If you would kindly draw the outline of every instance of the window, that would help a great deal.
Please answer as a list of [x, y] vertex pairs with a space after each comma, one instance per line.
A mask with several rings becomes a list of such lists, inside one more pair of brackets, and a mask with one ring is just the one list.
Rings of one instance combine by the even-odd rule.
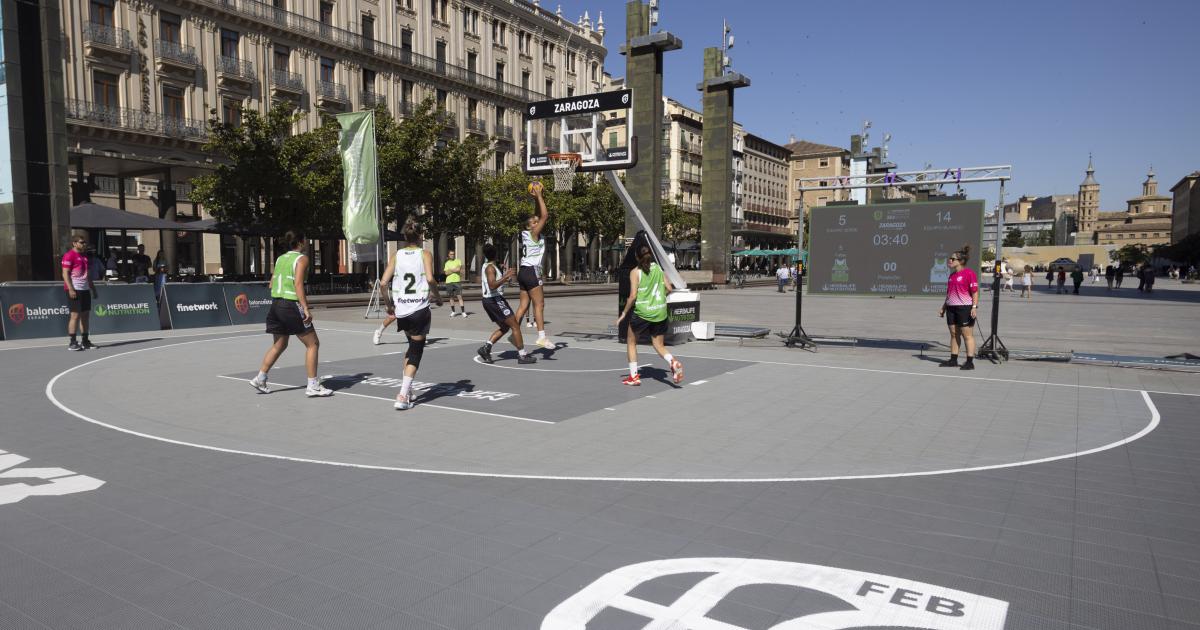
[[321, 24], [328, 25], [333, 25], [333, 4], [329, 2], [320, 2], [319, 9], [319, 20]]
[[590, 64], [590, 78], [593, 82], [598, 80], [598, 65], [595, 61]]
[[795, 162], [797, 170], [801, 170], [805, 169], [805, 160], [798, 160]]
[[373, 94], [375, 93], [376, 79], [376, 73], [373, 69], [362, 68], [362, 90], [364, 93]]
[[228, 58], [234, 59], [238, 59], [238, 50], [239, 36], [238, 32], [227, 29], [221, 29], [221, 55]]
[[410, 106], [412, 106], [414, 99], [414, 84], [411, 80], [403, 79], [401, 82], [401, 102]]
[[829, 163], [829, 158], [820, 158], [818, 162], [818, 166], [821, 168], [825, 168], [829, 166], [830, 162]]
[[224, 123], [234, 126], [239, 126], [241, 121], [241, 112], [242, 108], [240, 102], [234, 99], [222, 99], [222, 119]]
[[436, 41], [435, 52], [436, 60], [440, 63], [444, 64], [446, 60], [447, 50], [447, 45], [445, 41]]
[[499, 173], [505, 170], [504, 157], [504, 152], [500, 151], [496, 151], [494, 158], [494, 170]]
[[290, 69], [290, 49], [286, 46], [277, 44], [274, 46], [273, 57], [273, 66], [276, 70], [287, 71]]
[[608, 144], [608, 148], [614, 148], [618, 146], [618, 133], [614, 131], [609, 133]]
[[506, 38], [507, 24], [497, 19], [492, 21], [492, 36], [494, 45], [506, 46]]
[[333, 83], [335, 79], [335, 75], [336, 63], [333, 59], [325, 57], [321, 57], [320, 62], [320, 81], [328, 83]]
[[568, 86], [566, 90], [566, 97], [570, 97], [574, 96], [574, 91], [575, 91], [573, 86]]
[[499, 82], [503, 82], [506, 80], [505, 73], [506, 65], [502, 62], [497, 62], [495, 69], [495, 79]]
[[463, 28], [464, 32], [475, 35], [478, 35], [479, 11], [471, 8], [463, 8]]
[[554, 81], [551, 79], [545, 79], [545, 94], [548, 96], [552, 96], [553, 92], [554, 85]]
[[115, 26], [114, 15], [114, 8], [111, 0], [91, 0], [89, 7], [89, 21], [94, 24], [99, 24], [109, 26]]
[[410, 52], [413, 50], [413, 30], [404, 27], [401, 32], [401, 46], [402, 50]]
[[466, 57], [467, 63], [467, 69], [472, 73], [476, 73], [477, 69], [478, 55], [474, 52], [468, 52]]
[[96, 104], [105, 107], [119, 107], [118, 88], [118, 76], [96, 70], [93, 74], [93, 96]]
[[361, 19], [361, 33], [364, 40], [368, 41], [372, 41], [375, 39], [374, 34], [374, 27], [375, 21], [373, 17], [364, 14]]
[[575, 52], [566, 52], [566, 65], [567, 71], [574, 74], [576, 71], [576, 64], [577, 56]]
[[473, 98], [469, 98], [467, 108], [467, 114], [469, 118], [478, 118], [478, 101]]
[[448, 99], [448, 95], [447, 91], [439, 88], [436, 92], [436, 99], [437, 107], [442, 110], [446, 110]]
[[159, 40], [176, 44], [181, 44], [181, 19], [178, 15], [162, 11], [160, 11], [160, 23]]
[[163, 115], [168, 118], [179, 119], [184, 118], [184, 98], [182, 89], [177, 87], [163, 85], [162, 90], [162, 107]]
[[530, 89], [530, 78], [531, 76], [529, 71], [523, 70], [521, 74], [521, 84], [522, 88], [526, 89]]
[[519, 52], [528, 55], [530, 51], [532, 39], [532, 35], [524, 31], [520, 31], [518, 35], [519, 43]]

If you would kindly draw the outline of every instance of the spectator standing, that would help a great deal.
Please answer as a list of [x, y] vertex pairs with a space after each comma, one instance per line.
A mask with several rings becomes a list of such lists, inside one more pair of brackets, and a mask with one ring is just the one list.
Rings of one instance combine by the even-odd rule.
[[1014, 292], [1013, 281], [1013, 271], [1006, 258], [1002, 258], [1002, 263], [1001, 261], [1002, 268], [1003, 288], [1010, 292]]
[[1146, 274], [1145, 279], [1145, 293], [1152, 293], [1156, 277], [1156, 275], [1153, 267], [1147, 264], [1145, 271]]
[[1065, 267], [1059, 265], [1057, 273], [1057, 294], [1065, 294], [1066, 290], [1065, 286], [1066, 276]]
[[134, 283], [144, 283], [149, 282], [150, 270], [152, 263], [151, 259], [145, 253], [145, 245], [137, 245], [137, 252], [132, 258], [134, 273]]
[[1084, 279], [1084, 273], [1080, 267], [1076, 266], [1071, 273], [1071, 276], [1073, 284], [1073, 294], [1079, 295], [1080, 291], [1080, 287]]
[[1115, 272], [1115, 285], [1118, 289], [1121, 287], [1125, 273], [1125, 269], [1123, 263], [1119, 263], [1116, 267]]
[[[67, 294], [70, 313], [68, 323], [69, 344], [68, 349], [72, 351], [79, 351], [94, 348], [88, 337], [91, 302], [95, 291], [94, 280], [90, 272], [93, 259], [86, 255], [87, 247], [87, 238], [81, 235], [76, 235], [71, 240], [72, 248], [63, 255], [61, 263], [64, 288]], [[78, 343], [76, 337], [77, 331], [82, 334], [82, 343]]]
[[785, 292], [785, 287], [788, 282], [790, 277], [790, 273], [787, 266], [780, 264], [776, 272], [778, 292]]
[[167, 280], [168, 265], [163, 250], [159, 249], [156, 255], [153, 264], [155, 276], [154, 284], [154, 288], [156, 299], [161, 302]]
[[1115, 269], [1114, 265], [1110, 264], [1106, 266], [1105, 272], [1105, 276], [1107, 285], [1107, 290], [1111, 291], [1113, 287], [1115, 275]]
[[462, 312], [460, 316], [464, 318], [468, 317], [462, 295], [461, 273], [462, 269], [462, 261], [457, 259], [455, 250], [448, 250], [447, 257], [444, 267], [445, 281], [450, 310], [450, 317], [459, 316], [455, 311], [456, 302]]
[[1048, 268], [1045, 277], [1048, 283], [1048, 289], [1053, 288], [1054, 278], [1054, 274], [1053, 270]]
[[1027, 265], [1024, 267], [1024, 272], [1022, 275], [1022, 290], [1021, 297], [1026, 298], [1030, 298], [1033, 290], [1033, 268]]

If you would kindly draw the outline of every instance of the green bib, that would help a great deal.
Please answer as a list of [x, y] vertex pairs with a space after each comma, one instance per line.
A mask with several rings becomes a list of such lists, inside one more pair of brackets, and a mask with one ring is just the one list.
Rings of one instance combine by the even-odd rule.
[[297, 251], [290, 251], [278, 257], [276, 261], [271, 282], [271, 293], [273, 298], [282, 298], [294, 301], [298, 299], [295, 287], [295, 271], [298, 261], [304, 254]]
[[662, 268], [656, 263], [651, 263], [649, 272], [642, 272], [639, 280], [634, 311], [641, 319], [651, 322], [658, 322], [667, 319], [667, 304], [664, 277]]

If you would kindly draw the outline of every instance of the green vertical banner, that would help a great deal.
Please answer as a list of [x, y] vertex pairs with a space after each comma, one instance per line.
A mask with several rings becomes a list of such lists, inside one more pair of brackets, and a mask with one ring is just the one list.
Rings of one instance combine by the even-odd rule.
[[378, 210], [378, 188], [374, 112], [357, 112], [336, 115], [340, 126], [339, 149], [343, 166], [343, 232], [348, 242], [357, 245], [376, 244], [380, 238]]

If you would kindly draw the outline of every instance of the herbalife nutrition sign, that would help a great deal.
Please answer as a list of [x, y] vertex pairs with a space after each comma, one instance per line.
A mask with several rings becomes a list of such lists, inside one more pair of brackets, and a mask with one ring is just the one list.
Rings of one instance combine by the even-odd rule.
[[[62, 286], [22, 286], [18, 287], [0, 287], [0, 303], [3, 307], [3, 329], [5, 340], [65, 336], [70, 313], [66, 293]], [[99, 286], [90, 317], [90, 332], [97, 334], [159, 330], [159, 320], [154, 311], [155, 302], [151, 285]]]

